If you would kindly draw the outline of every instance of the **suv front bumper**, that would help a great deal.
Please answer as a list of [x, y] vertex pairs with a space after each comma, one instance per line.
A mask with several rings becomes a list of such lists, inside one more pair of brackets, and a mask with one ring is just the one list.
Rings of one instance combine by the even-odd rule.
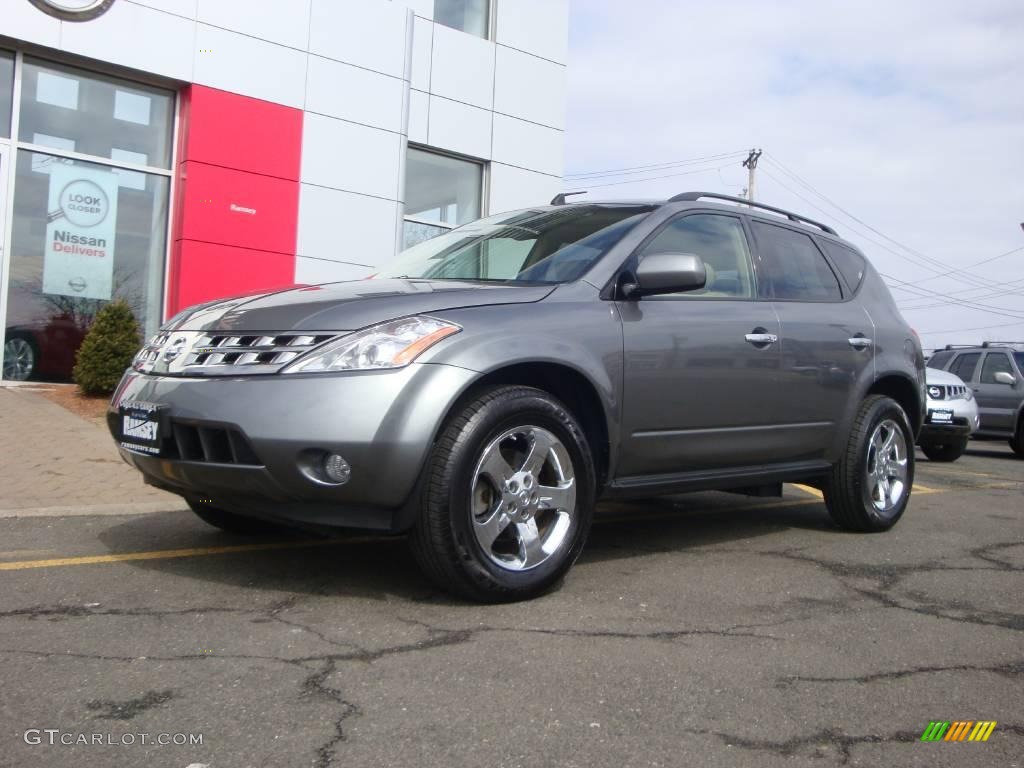
[[[941, 444], [952, 438], [966, 438], [977, 430], [980, 425], [980, 418], [977, 404], [975, 400], [958, 399], [954, 400], [935, 400], [928, 398], [926, 406], [926, 413], [925, 420], [918, 438], [918, 444], [928, 444], [932, 443]], [[937, 423], [932, 421], [934, 410], [953, 410], [953, 423]]]
[[[402, 369], [353, 373], [189, 378], [144, 375], [129, 370], [120, 384], [108, 410], [108, 425], [116, 441], [120, 436], [120, 402], [145, 402], [165, 407], [160, 456], [153, 456], [118, 445], [123, 459], [143, 473], [146, 483], [239, 514], [309, 525], [347, 526], [395, 530], [408, 527], [416, 485], [432, 444], [448, 410], [477, 374], [454, 366], [415, 363]], [[345, 458], [351, 468], [351, 479], [343, 485], [331, 485], [311, 476], [309, 457], [332, 452]], [[230, 446], [218, 451], [206, 450], [213, 445]]]

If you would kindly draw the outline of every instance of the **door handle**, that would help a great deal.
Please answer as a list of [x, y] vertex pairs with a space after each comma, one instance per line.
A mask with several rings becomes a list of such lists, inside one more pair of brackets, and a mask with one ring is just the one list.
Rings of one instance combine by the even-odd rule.
[[745, 341], [755, 345], [768, 345], [776, 343], [779, 337], [775, 334], [767, 333], [758, 333], [753, 333], [745, 334]]
[[856, 349], [865, 349], [871, 347], [873, 344], [873, 340], [863, 336], [856, 336], [848, 339], [848, 342], [850, 346]]

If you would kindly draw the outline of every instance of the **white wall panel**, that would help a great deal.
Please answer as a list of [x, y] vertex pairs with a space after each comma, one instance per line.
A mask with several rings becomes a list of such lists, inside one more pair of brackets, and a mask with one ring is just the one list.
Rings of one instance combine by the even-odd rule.
[[195, 19], [197, 15], [197, 10], [198, 0], [127, 0], [136, 4], [145, 6], [191, 19]]
[[304, 118], [301, 181], [312, 184], [390, 199], [397, 200], [401, 136], [397, 134], [308, 113]]
[[189, 20], [131, 3], [115, 3], [107, 13], [87, 23], [62, 23], [60, 49], [70, 52], [144, 71], [186, 81], [192, 80], [195, 24]]
[[[304, 98], [307, 55], [303, 52], [203, 24], [198, 24], [195, 49], [195, 83], [298, 108], [303, 106]], [[162, 13], [163, 18], [173, 18]]]
[[309, 52], [398, 77], [403, 77], [405, 71], [406, 23], [408, 9], [399, 3], [379, 0], [312, 0]]
[[2, 8], [0, 8], [0, 34], [54, 48], [59, 48], [60, 32], [60, 21], [44, 13], [23, 0], [2, 0]]
[[491, 167], [490, 200], [489, 213], [494, 214], [525, 207], [548, 204], [553, 197], [563, 190], [563, 182], [558, 178], [492, 162]]
[[393, 258], [398, 210], [396, 202], [303, 184], [301, 184], [297, 249], [298, 255], [373, 266]]
[[315, 112], [397, 132], [402, 130], [403, 81], [368, 70], [316, 56], [309, 56], [306, 89], [306, 109]]
[[414, 36], [412, 56], [412, 88], [424, 91], [429, 91], [430, 83], [434, 23], [416, 16], [414, 23]]
[[347, 281], [363, 279], [373, 272], [372, 267], [301, 257], [296, 258], [294, 282], [298, 284], [314, 285], [323, 283]]
[[490, 110], [493, 105], [494, 75], [494, 44], [490, 42], [436, 23], [434, 29], [430, 91], [435, 94]]
[[569, 0], [505, 0], [497, 4], [497, 42], [524, 51], [564, 64], [568, 59]]
[[555, 128], [565, 128], [566, 67], [498, 45], [494, 91], [494, 111], [518, 117]]
[[255, 3], [250, 0], [198, 0], [198, 21], [302, 50], [306, 50], [308, 42], [310, 5], [311, 0], [289, 0], [285, 2], [263, 2]]
[[400, 4], [412, 9], [417, 16], [429, 19], [433, 19], [434, 0], [393, 0], [396, 4]]
[[564, 132], [530, 123], [495, 113], [494, 118], [493, 145], [492, 156], [493, 160], [561, 177], [563, 171], [564, 147]]
[[412, 142], [422, 144], [428, 144], [429, 95], [420, 91], [412, 90], [410, 94], [410, 110], [408, 139]]
[[482, 159], [489, 159], [491, 155], [492, 112], [436, 96], [430, 96], [428, 144], [433, 147], [463, 154]]

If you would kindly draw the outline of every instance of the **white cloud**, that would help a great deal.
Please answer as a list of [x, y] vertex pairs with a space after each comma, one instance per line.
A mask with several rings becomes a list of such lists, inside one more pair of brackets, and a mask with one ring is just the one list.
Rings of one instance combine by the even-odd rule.
[[[958, 268], [1024, 245], [1024, 4], [1016, 0], [862, 2], [754, 0], [711, 3], [658, 0], [572, 0], [567, 173], [633, 166], [760, 147], [862, 220], [919, 252]], [[690, 188], [737, 193], [747, 181], [737, 159], [720, 169], [678, 178], [595, 189], [594, 197], [664, 197]], [[859, 233], [879, 239], [812, 196], [807, 197], [829, 212], [838, 231], [863, 247], [880, 271], [915, 283], [945, 270], [940, 265], [926, 270], [873, 244]], [[905, 314], [921, 332], [1012, 323], [1014, 319], [951, 305]], [[998, 284], [1020, 279], [1019, 293], [980, 301], [1024, 318], [1024, 257], [1023, 253], [982, 266], [977, 274]], [[800, 189], [771, 163], [762, 160], [758, 198], [823, 219], [827, 217], [777, 183]], [[1024, 319], [1012, 328], [924, 336], [925, 346], [1010, 335], [1024, 340]], [[921, 288], [948, 293], [972, 287], [959, 275], [926, 281]], [[901, 305], [933, 303], [893, 291]], [[959, 295], [966, 299], [993, 291], [980, 289]], [[590, 184], [621, 180], [635, 176], [592, 180]], [[587, 183], [568, 183], [566, 188], [587, 187]]]

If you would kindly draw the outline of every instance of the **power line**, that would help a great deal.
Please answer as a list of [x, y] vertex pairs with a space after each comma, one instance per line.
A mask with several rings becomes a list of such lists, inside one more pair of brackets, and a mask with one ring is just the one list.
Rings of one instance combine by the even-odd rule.
[[576, 180], [606, 176], [623, 175], [666, 170], [673, 167], [737, 157], [745, 153], [745, 151], [735, 151], [726, 153], [653, 164], [598, 171], [593, 171], [568, 174], [563, 178], [567, 180]]
[[1004, 328], [1009, 328], [1024, 325], [1024, 321], [1016, 323], [1009, 323], [967, 328], [960, 328], [930, 331], [922, 331], [918, 333], [921, 335], [934, 335], [952, 333], [999, 329]]
[[[808, 182], [786, 167], [772, 155], [766, 155], [766, 159], [776, 167], [809, 191], [840, 211], [845, 215], [877, 235], [894, 244], [908, 253], [931, 264], [937, 265], [949, 271], [949, 274], [964, 272], [962, 270], [935, 258], [931, 257], [905, 245], [887, 235], [848, 211], [837, 203], [816, 189]], [[983, 283], [992, 287], [999, 287], [999, 283], [966, 273], [964, 279], [979, 285]], [[902, 254], [895, 254], [909, 261], [932, 271], [939, 272], [935, 267], [923, 265], [919, 262], [909, 258]]]
[[[890, 283], [890, 287], [907, 292], [919, 299], [942, 299], [944, 303], [956, 305], [977, 311], [981, 311], [1000, 316], [1024, 319], [1024, 315], [1013, 314], [995, 309], [966, 300], [957, 299], [926, 288], [919, 288], [908, 282], [899, 280], [882, 272], [878, 273]], [[833, 215], [791, 188], [765, 169], [764, 173], [778, 185], [822, 213], [830, 219], [835, 220]], [[858, 231], [859, 236], [892, 253], [899, 255], [890, 247]]]
[[587, 189], [569, 190], [569, 193], [589, 191], [591, 189], [613, 186], [646, 182], [665, 179], [716, 171], [729, 166], [728, 164], [721, 166], [706, 168], [671, 174], [640, 179], [636, 179], [619, 181], [593, 185], [588, 185]]

